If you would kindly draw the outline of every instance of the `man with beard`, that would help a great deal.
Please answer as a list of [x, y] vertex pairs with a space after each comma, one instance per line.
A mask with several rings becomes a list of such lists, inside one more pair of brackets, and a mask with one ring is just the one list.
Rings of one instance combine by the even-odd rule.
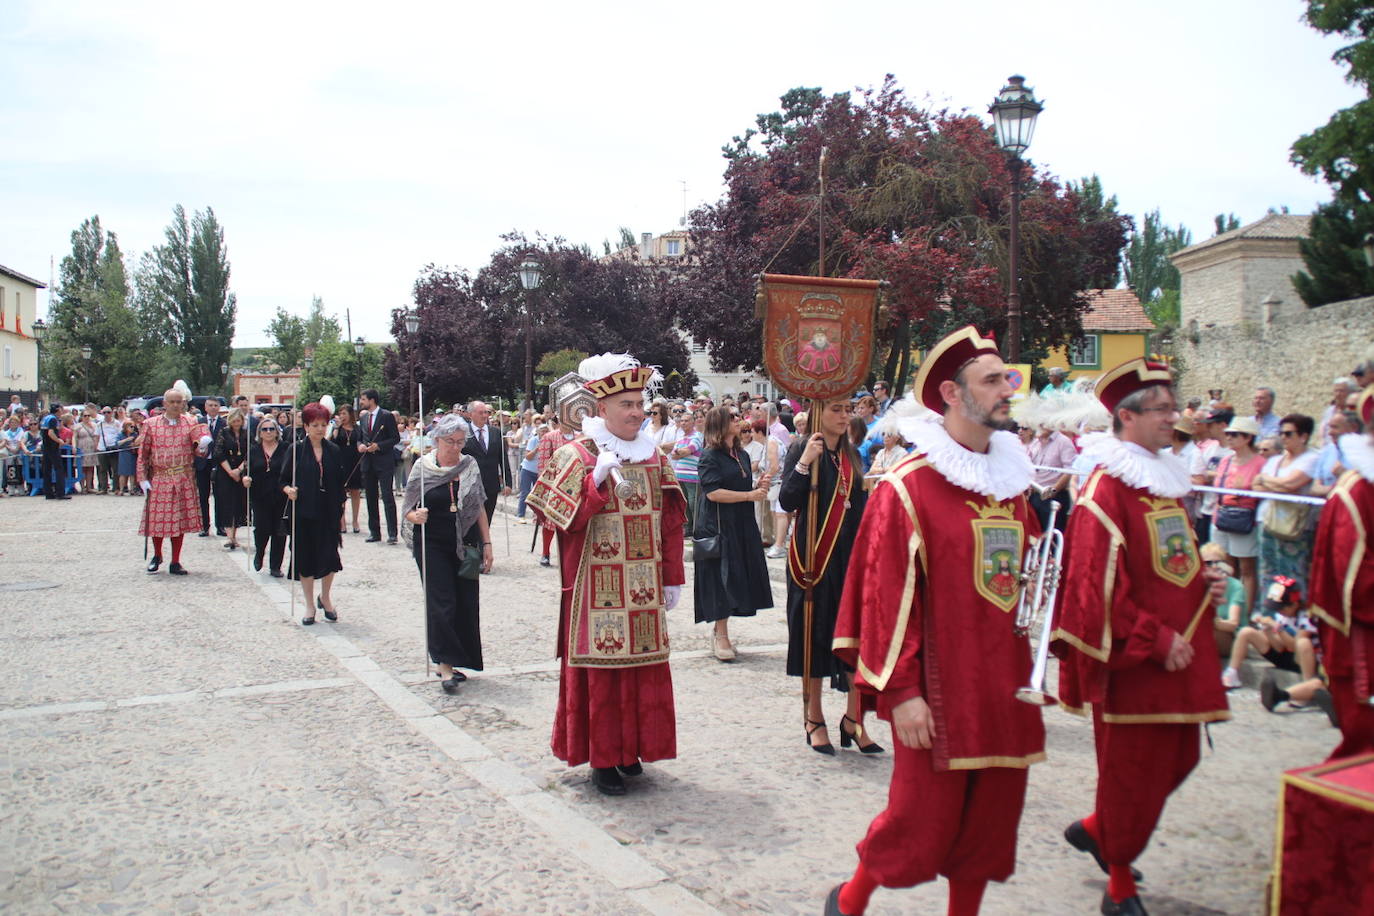
[[1064, 831], [1069, 844], [1091, 854], [1110, 879], [1100, 907], [1103, 914], [1145, 914], [1131, 864], [1145, 848], [1170, 795], [1187, 777], [1199, 759], [1200, 724], [1230, 719], [1213, 635], [1212, 608], [1225, 597], [1226, 574], [1202, 564], [1193, 528], [1180, 500], [1191, 491], [1190, 468], [1168, 449], [1179, 414], [1168, 366], [1136, 358], [1103, 375], [1094, 393], [1112, 415], [1113, 431], [1083, 437], [1083, 457], [1093, 464], [1069, 523], [1054, 649], [1062, 658], [1059, 683], [1062, 706], [1083, 715], [1091, 703], [1098, 764], [1095, 810]]
[[987, 881], [1006, 881], [1014, 871], [1017, 832], [1025, 796], [1029, 765], [1044, 759], [1044, 731], [1039, 707], [1016, 701], [1016, 690], [1030, 681], [1030, 641], [1013, 629], [1020, 589], [1003, 587], [1009, 570], [1020, 570], [1024, 552], [1040, 531], [1026, 497], [1033, 469], [1016, 435], [1008, 431], [1013, 387], [994, 342], [969, 325], [940, 341], [923, 363], [913, 394], [888, 412], [914, 451], [883, 476], [871, 495], [854, 549], [834, 637], [834, 652], [855, 668], [854, 687], [875, 698], [879, 717], [891, 721], [896, 747], [887, 808], [874, 820], [858, 849], [859, 863], [852, 879], [830, 891], [826, 916], [859, 916], [876, 886], [907, 887], [947, 876], [950, 916], [977, 914]]

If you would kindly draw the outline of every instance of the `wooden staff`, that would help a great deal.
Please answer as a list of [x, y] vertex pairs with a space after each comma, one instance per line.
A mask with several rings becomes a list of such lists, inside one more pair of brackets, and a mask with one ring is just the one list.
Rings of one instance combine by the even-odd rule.
[[[425, 635], [425, 678], [430, 673], [431, 657], [428, 627], [428, 614], [427, 561], [425, 538], [425, 528], [421, 527], [414, 535], [419, 538], [421, 558], [422, 596], [422, 622]], [[423, 382], [417, 384], [417, 394], [422, 442], [420, 453], [416, 460], [419, 465], [419, 508], [425, 508], [424, 466], [423, 468], [424, 444], [428, 439], [424, 424], [423, 391]]]
[[295, 613], [297, 566], [295, 555], [298, 547], [296, 535], [297, 514], [294, 504], [298, 498], [297, 477], [298, 444], [293, 437], [292, 450], [292, 487], [297, 499], [288, 500], [291, 517], [291, 529], [290, 533], [291, 551], [289, 582], [291, 597], [291, 617], [294, 623], [296, 619]]
[[[805, 586], [803, 610], [804, 642], [803, 669], [803, 692], [804, 718], [809, 718], [809, 703], [813, 687], [812, 678], [813, 628], [814, 608], [814, 588], [816, 580], [817, 522], [821, 458], [817, 458], [809, 469], [810, 483], [808, 498], [808, 516], [806, 528], [806, 541]], [[818, 431], [822, 402], [812, 400], [811, 412], [808, 416], [808, 439]]]

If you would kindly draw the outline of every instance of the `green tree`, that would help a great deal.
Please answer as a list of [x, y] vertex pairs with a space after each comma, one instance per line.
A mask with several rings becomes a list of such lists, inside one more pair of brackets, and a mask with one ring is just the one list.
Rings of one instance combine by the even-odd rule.
[[324, 394], [330, 394], [338, 405], [353, 403], [360, 389], [375, 388], [380, 392], [386, 390], [383, 366], [387, 348], [374, 344], [367, 344], [361, 359], [354, 353], [352, 344], [341, 340], [323, 343], [314, 350], [312, 368], [303, 375], [300, 400], [302, 404], [317, 400]]
[[1294, 276], [1294, 283], [1309, 306], [1374, 294], [1374, 268], [1364, 261], [1360, 248], [1365, 238], [1374, 230], [1374, 0], [1309, 0], [1305, 18], [1310, 26], [1323, 34], [1336, 35], [1350, 42], [1333, 53], [1333, 61], [1346, 67], [1346, 81], [1364, 90], [1365, 98], [1333, 114], [1327, 123], [1294, 141], [1290, 158], [1306, 174], [1322, 177], [1332, 187], [1334, 200], [1314, 213], [1308, 242], [1302, 249], [1307, 270]]
[[339, 342], [342, 335], [342, 329], [336, 316], [325, 313], [322, 299], [318, 296], [313, 296], [310, 312], [304, 323], [304, 346], [307, 351], [312, 351], [325, 343]]
[[1140, 300], [1146, 313], [1157, 328], [1177, 327], [1180, 320], [1180, 275], [1169, 256], [1191, 244], [1191, 232], [1181, 224], [1175, 229], [1164, 225], [1160, 213], [1157, 209], [1144, 215], [1141, 227], [1132, 234], [1124, 255], [1126, 282]]
[[230, 269], [223, 231], [211, 208], [196, 212], [189, 221], [182, 205], [174, 207], [172, 223], [165, 229], [163, 245], [155, 246], [141, 262], [138, 280], [140, 313], [155, 337], [179, 348], [186, 355], [187, 381], [193, 391], [218, 390], [223, 381], [219, 366], [230, 361], [236, 316], [236, 296], [229, 291]]
[[[71, 234], [72, 252], [63, 258], [50, 317], [50, 331], [44, 342], [44, 375], [55, 381], [58, 397], [74, 401], [87, 393], [93, 402], [112, 403], [140, 391], [144, 367], [138, 318], [128, 301], [130, 289], [124, 261], [115, 233], [103, 230], [98, 216], [92, 216]], [[81, 356], [82, 347], [91, 347], [92, 356], [89, 363]]]
[[265, 355], [268, 362], [280, 372], [286, 372], [301, 366], [306, 349], [306, 320], [290, 313], [278, 306], [275, 317], [265, 329], [275, 342]]
[[569, 348], [566, 348], [544, 354], [535, 367], [535, 379], [537, 388], [545, 388], [554, 381], [570, 372], [575, 372], [582, 361], [590, 355], [586, 352]]
[[1214, 218], [1214, 236], [1240, 228], [1241, 223], [1238, 217], [1233, 213], [1227, 214], [1217, 214]]

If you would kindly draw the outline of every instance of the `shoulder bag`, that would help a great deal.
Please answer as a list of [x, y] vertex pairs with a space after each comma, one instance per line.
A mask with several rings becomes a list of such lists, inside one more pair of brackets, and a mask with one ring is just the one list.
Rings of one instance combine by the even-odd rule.
[[[707, 537], [693, 536], [693, 562], [699, 562], [705, 560], [719, 559], [721, 555], [721, 544], [719, 503], [715, 503], [717, 520], [716, 533]], [[699, 501], [709, 501], [704, 492], [699, 491]], [[699, 519], [702, 507], [698, 504], [697, 516]]]

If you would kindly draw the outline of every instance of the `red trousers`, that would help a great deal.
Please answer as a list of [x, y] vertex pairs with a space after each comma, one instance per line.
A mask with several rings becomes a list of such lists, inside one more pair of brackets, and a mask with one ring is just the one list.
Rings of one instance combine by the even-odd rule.
[[670, 668], [668, 662], [620, 669], [569, 667], [564, 659], [561, 665], [559, 695], [551, 743], [554, 755], [573, 767], [590, 761], [591, 766], [601, 768], [676, 757], [675, 712]]
[[1103, 722], [1099, 708], [1094, 707], [1094, 727], [1098, 766], [1096, 810], [1102, 857], [1110, 864], [1129, 865], [1143, 852], [1157, 824], [1169, 795], [1184, 782], [1199, 760], [1199, 724], [1119, 724]]
[[1335, 759], [1374, 751], [1374, 706], [1360, 702], [1356, 699], [1353, 677], [1331, 677], [1329, 686], [1340, 725], [1342, 740], [1328, 759]]
[[875, 818], [857, 850], [865, 869], [884, 887], [908, 887], [933, 880], [939, 875], [962, 881], [1005, 881], [1014, 872], [1017, 835], [1029, 775], [1025, 768], [994, 768], [935, 772], [930, 751], [909, 749], [893, 736], [894, 765], [889, 791], [889, 806]]

